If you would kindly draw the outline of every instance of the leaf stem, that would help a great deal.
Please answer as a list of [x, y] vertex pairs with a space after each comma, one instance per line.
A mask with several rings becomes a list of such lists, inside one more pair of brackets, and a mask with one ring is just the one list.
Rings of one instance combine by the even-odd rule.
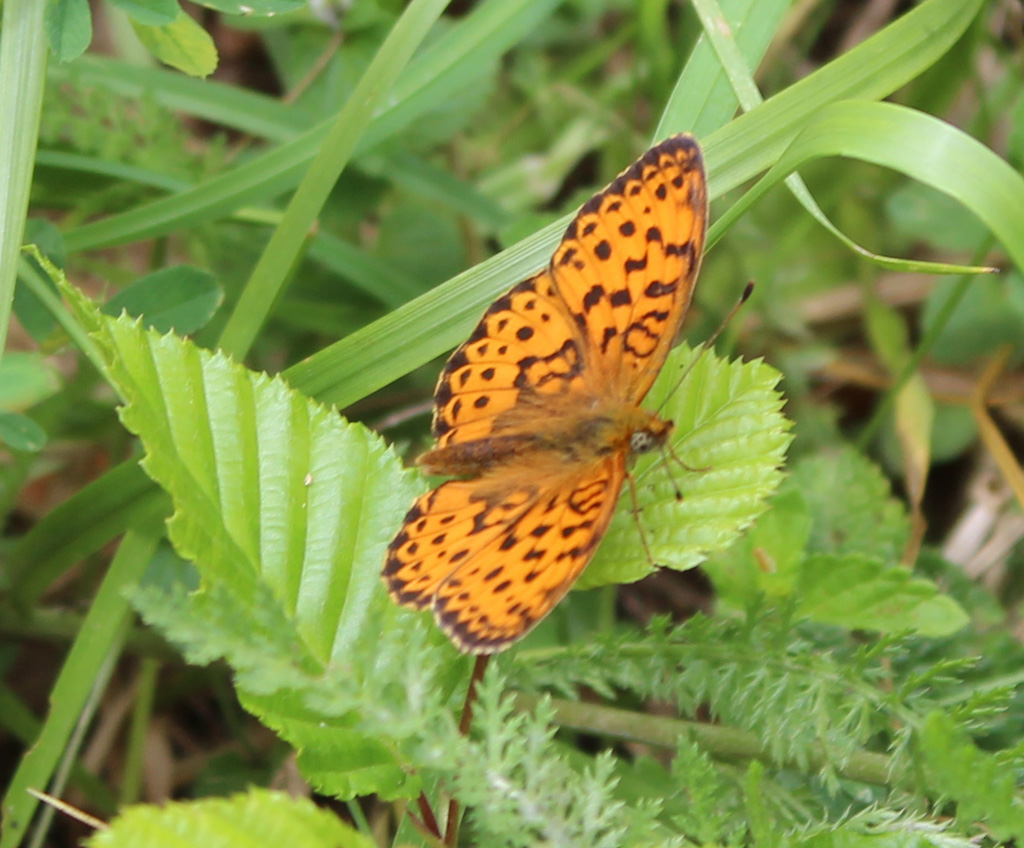
[[[459, 731], [462, 736], [467, 736], [472, 720], [474, 705], [476, 701], [478, 686], [486, 670], [491, 655], [478, 655], [475, 661], [468, 688], [459, 726]], [[459, 804], [457, 800], [452, 798], [449, 805], [445, 837], [445, 845], [454, 847], [457, 843], [459, 824]]]
[[[598, 735], [639, 742], [666, 748], [676, 748], [681, 737], [688, 735], [699, 745], [713, 756], [723, 759], [754, 759], [766, 762], [773, 761], [767, 750], [754, 733], [736, 728], [679, 719], [648, 715], [602, 705], [570, 701], [562, 699], [550, 699], [555, 712], [555, 720], [560, 726]], [[830, 758], [824, 746], [817, 746], [806, 762], [789, 764], [811, 772], [830, 764], [842, 777], [876, 785], [889, 785], [893, 780], [893, 760], [886, 755], [862, 751], [853, 754], [837, 762]], [[520, 711], [531, 711], [540, 701], [534, 696], [517, 694], [515, 707]]]

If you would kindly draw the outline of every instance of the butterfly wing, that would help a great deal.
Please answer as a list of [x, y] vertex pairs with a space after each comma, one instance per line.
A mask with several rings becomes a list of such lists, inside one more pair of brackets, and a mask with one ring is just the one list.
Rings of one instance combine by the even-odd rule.
[[588, 468], [567, 474], [554, 471], [545, 479], [541, 468], [516, 480], [484, 478], [446, 483], [419, 499], [407, 516], [404, 526], [389, 549], [383, 577], [397, 603], [418, 608], [432, 607], [441, 627], [462, 651], [481, 654], [497, 652], [528, 633], [563, 597], [590, 560], [611, 520], [625, 474], [624, 456], [612, 455]]
[[700, 148], [690, 135], [675, 135], [654, 147], [584, 206], [567, 229], [548, 269], [516, 286], [488, 309], [468, 340], [454, 352], [443, 370], [436, 389], [433, 431], [439, 448], [493, 437], [498, 418], [526, 400], [536, 404], [547, 398], [581, 391], [635, 405], [646, 395], [666, 357], [688, 308], [702, 256], [707, 219], [706, 184]]
[[435, 393], [434, 433], [438, 445], [420, 460], [430, 471], [473, 478], [448, 482], [417, 500], [389, 549], [383, 576], [394, 599], [402, 605], [433, 609], [442, 628], [462, 650], [475, 653], [497, 652], [529, 631], [560, 600], [585, 567], [609, 525], [624, 477], [630, 416], [657, 376], [689, 305], [703, 247], [707, 215], [706, 189], [700, 150], [690, 136], [675, 136], [653, 148], [583, 207], [567, 231], [548, 269], [517, 285], [489, 308], [466, 343], [455, 351], [444, 368]]
[[639, 404], [658, 375], [688, 309], [702, 257], [707, 220], [706, 181], [700, 149], [691, 135], [683, 134], [668, 138], [648, 151], [605, 189], [586, 203], [569, 227], [553, 257], [549, 271], [558, 293], [584, 335], [589, 367], [605, 392], [624, 402]]
[[438, 448], [488, 438], [494, 434], [495, 420], [521, 402], [525, 392], [535, 401], [569, 393], [582, 387], [583, 356], [578, 333], [572, 324], [564, 303], [547, 272], [542, 272], [516, 286], [490, 306], [468, 340], [452, 354], [441, 373], [435, 392], [433, 431]]

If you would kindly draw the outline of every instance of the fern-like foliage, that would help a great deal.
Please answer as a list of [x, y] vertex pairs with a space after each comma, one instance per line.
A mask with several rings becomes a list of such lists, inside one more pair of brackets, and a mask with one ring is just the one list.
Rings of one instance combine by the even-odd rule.
[[[771, 779], [778, 780], [791, 768], [818, 775], [819, 790], [799, 792], [803, 811], [816, 808], [822, 822], [835, 822], [836, 807], [857, 809], [884, 799], [888, 793], [864, 795], [864, 785], [910, 787], [927, 797], [949, 796], [977, 815], [982, 798], [991, 798], [990, 817], [1008, 828], [1002, 833], [1014, 835], [1021, 799], [1014, 786], [1018, 755], [1006, 751], [1000, 759], [982, 753], [965, 732], [976, 719], [1006, 707], [1008, 692], [990, 692], [957, 714], [960, 724], [941, 707], [962, 685], [974, 662], [951, 659], [910, 673], [905, 661], [920, 640], [893, 637], [858, 645], [838, 637], [842, 634], [818, 627], [794, 626], [786, 615], [761, 610], [744, 619], [697, 617], [676, 628], [661, 619], [644, 636], [622, 635], [558, 652], [538, 652], [514, 668], [514, 685], [527, 691], [556, 691], [575, 700], [583, 687], [622, 703], [638, 698], [671, 704], [681, 716], [706, 714], [732, 729], [733, 739], [710, 745], [719, 760], [718, 769], [735, 756], [744, 733], [754, 733], [757, 754], [776, 767]], [[727, 786], [728, 767], [713, 780], [706, 775], [708, 762], [691, 756], [674, 767], [691, 771], [687, 783]], [[772, 821], [785, 820], [793, 794], [776, 786], [777, 798], [767, 793]], [[938, 774], [980, 773], [984, 780], [966, 786], [961, 778], [931, 779]], [[645, 740], [645, 718], [637, 714], [629, 736]], [[724, 824], [718, 823], [720, 839], [728, 835]]]
[[613, 757], [602, 756], [580, 767], [573, 766], [568, 752], [560, 752], [554, 740], [554, 716], [549, 704], [542, 701], [534, 712], [516, 712], [503, 675], [491, 673], [479, 687], [475, 728], [477, 736], [466, 748], [467, 757], [455, 777], [454, 792], [459, 799], [473, 809], [469, 826], [481, 845], [517, 847], [544, 844], [590, 848], [617, 848], [621, 846], [655, 844], [669, 846], [684, 844], [681, 837], [659, 823], [660, 802], [655, 798], [635, 799], [629, 804], [616, 796], [617, 781]]

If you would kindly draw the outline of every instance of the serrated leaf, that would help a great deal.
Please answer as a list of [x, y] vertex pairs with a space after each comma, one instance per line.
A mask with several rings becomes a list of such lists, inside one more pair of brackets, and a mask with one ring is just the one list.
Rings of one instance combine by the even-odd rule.
[[86, 50], [92, 38], [92, 23], [91, 12], [88, 0], [49, 0], [45, 14], [45, 23], [47, 38], [50, 48], [59, 61], [65, 62], [76, 58]]
[[964, 627], [970, 619], [955, 600], [941, 593], [931, 580], [915, 576], [904, 567], [889, 567], [880, 559], [852, 554], [842, 556], [819, 554], [807, 557], [802, 566], [796, 612], [818, 622], [890, 633], [913, 631], [925, 636], [937, 637], [948, 636]]
[[206, 31], [183, 10], [172, 22], [157, 26], [140, 23], [136, 20], [131, 21], [141, 42], [162, 62], [192, 76], [207, 77], [217, 68], [218, 56], [212, 39]]
[[112, 3], [126, 13], [133, 22], [150, 26], [161, 26], [173, 23], [182, 13], [178, 0], [111, 0]]
[[180, 848], [183, 844], [208, 848], [238, 848], [245, 845], [298, 846], [305, 848], [374, 848], [374, 843], [346, 825], [332, 812], [317, 806], [307, 798], [293, 797], [284, 793], [252, 788], [248, 792], [225, 798], [214, 798], [161, 805], [139, 805], [127, 807], [105, 830], [99, 830], [86, 841], [91, 848]]
[[785, 489], [795, 488], [800, 491], [811, 510], [812, 526], [808, 546], [810, 552], [843, 554], [858, 553], [878, 557], [888, 563], [898, 562], [910, 531], [904, 507], [892, 497], [889, 483], [876, 465], [852, 448], [844, 447], [836, 452], [805, 458], [792, 467]]
[[183, 556], [196, 562], [205, 579], [223, 583], [249, 598], [261, 582], [269, 586], [312, 658], [323, 664], [345, 654], [373, 609], [388, 602], [378, 575], [395, 520], [412, 499], [413, 488], [397, 457], [377, 435], [289, 389], [282, 380], [251, 372], [219, 353], [209, 353], [171, 334], [161, 336], [123, 318], [104, 321], [98, 337], [105, 344], [111, 376], [126, 402], [120, 413], [126, 427], [141, 437], [147, 453], [142, 466], [174, 499], [176, 511], [170, 523], [172, 541]]
[[[776, 387], [781, 375], [763, 362], [728, 362], [709, 354], [702, 356], [678, 388], [676, 384], [697, 353], [682, 346], [671, 354], [645, 404], [676, 423], [671, 443], [675, 455], [694, 470], [683, 468], [658, 454], [643, 458], [635, 467], [641, 520], [656, 564], [677, 569], [692, 568], [714, 552], [724, 549], [765, 510], [766, 499], [782, 481], [781, 465], [790, 440], [789, 423], [781, 412], [783, 400]], [[581, 588], [637, 580], [654, 570], [643, 550], [629, 494], [626, 490], [606, 538], [577, 585]], [[677, 501], [674, 479], [684, 497]]]
[[142, 318], [145, 326], [162, 333], [173, 331], [179, 334], [190, 334], [202, 328], [216, 311], [223, 299], [223, 293], [214, 275], [200, 269], [185, 265], [162, 269], [137, 280], [117, 293], [100, 308], [104, 314], [115, 317], [124, 311], [133, 318]]
[[386, 546], [418, 486], [379, 436], [289, 389], [281, 379], [251, 372], [219, 353], [211, 353], [173, 335], [161, 336], [126, 318], [103, 318], [81, 294], [64, 284], [64, 291], [80, 320], [92, 331], [107, 365], [107, 375], [126, 402], [120, 413], [125, 426], [140, 437], [147, 452], [142, 466], [171, 495], [176, 510], [168, 525], [174, 548], [198, 568], [204, 584], [199, 593], [148, 588], [134, 599], [148, 620], [164, 629], [198, 663], [223, 657], [234, 667], [242, 703], [300, 750], [318, 728], [317, 748], [306, 756], [312, 768], [326, 762], [316, 754], [324, 746], [349, 752], [324, 772], [305, 772], [312, 783], [330, 791], [391, 796], [418, 792], [418, 780], [396, 750], [404, 734], [414, 733], [426, 712], [423, 692], [437, 711], [467, 667], [433, 623], [392, 604], [379, 577]]

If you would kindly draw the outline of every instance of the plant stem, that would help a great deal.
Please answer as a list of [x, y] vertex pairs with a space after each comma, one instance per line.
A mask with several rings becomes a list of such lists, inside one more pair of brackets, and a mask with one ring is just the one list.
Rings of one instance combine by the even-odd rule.
[[[592, 704], [552, 698], [551, 703], [555, 710], [555, 720], [560, 726], [598, 735], [645, 743], [666, 748], [676, 748], [681, 737], [688, 735], [712, 756], [724, 759], [755, 759], [766, 762], [773, 761], [754, 733], [725, 726], [650, 715], [640, 715], [632, 711]], [[835, 763], [823, 746], [819, 746], [802, 767], [811, 771], [831, 764], [842, 777], [878, 785], [889, 785], [893, 779], [891, 758], [885, 755], [860, 751]], [[532, 710], [538, 702], [537, 697], [521, 694], [516, 696], [516, 708], [522, 711]]]
[[[478, 685], [483, 676], [491, 655], [480, 655], [476, 657], [459, 725], [459, 731], [462, 736], [467, 736], [472, 720], [474, 706], [476, 699]], [[453, 798], [449, 803], [448, 813], [445, 836], [445, 845], [454, 847], [457, 843], [459, 823], [459, 802]]]

